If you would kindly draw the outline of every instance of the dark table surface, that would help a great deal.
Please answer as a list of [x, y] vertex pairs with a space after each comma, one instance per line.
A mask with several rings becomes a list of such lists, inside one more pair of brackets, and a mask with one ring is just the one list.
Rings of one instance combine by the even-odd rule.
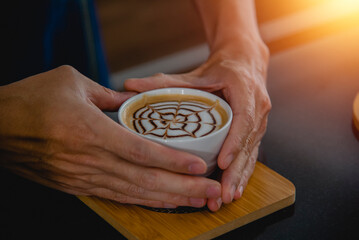
[[[352, 124], [352, 106], [354, 98], [359, 89], [359, 29], [352, 29], [349, 31], [326, 37], [311, 43], [290, 49], [272, 56], [268, 76], [268, 87], [273, 106], [269, 119], [267, 132], [262, 142], [261, 153], [261, 161], [294, 183], [296, 187], [296, 203], [291, 206], [219, 237], [220, 239], [359, 239], [359, 141], [354, 134]], [[67, 194], [50, 189], [23, 179], [0, 169], [0, 239], [22, 239], [26, 237], [37, 239], [124, 239], [118, 232], [75, 197]]]

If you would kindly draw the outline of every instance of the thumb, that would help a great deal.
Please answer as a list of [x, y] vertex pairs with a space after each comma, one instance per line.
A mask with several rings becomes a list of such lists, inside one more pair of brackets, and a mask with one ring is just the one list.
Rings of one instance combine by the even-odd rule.
[[124, 101], [133, 96], [137, 94], [133, 92], [118, 92], [105, 87], [99, 85], [99, 86], [94, 89], [92, 89], [90, 95], [89, 93], [89, 98], [92, 103], [96, 105], [99, 109], [107, 111], [119, 110], [118, 109]]
[[130, 91], [134, 91], [141, 92], [147, 91], [160, 88], [177, 87], [192, 87], [192, 85], [188, 80], [188, 76], [182, 75], [184, 74], [178, 75], [174, 74], [170, 75], [159, 73], [150, 77], [142, 78], [135, 78], [127, 79], [124, 84], [125, 89]]

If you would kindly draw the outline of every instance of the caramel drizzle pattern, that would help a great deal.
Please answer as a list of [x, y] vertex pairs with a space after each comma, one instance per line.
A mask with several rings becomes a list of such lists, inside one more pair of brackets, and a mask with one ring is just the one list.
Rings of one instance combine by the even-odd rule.
[[[177, 138], [189, 136], [190, 137], [197, 138], [196, 133], [202, 128], [202, 124], [211, 125], [211, 130], [198, 137], [202, 137], [207, 135], [211, 133], [215, 130], [217, 126], [217, 122], [211, 110], [217, 105], [215, 104], [209, 107], [204, 107], [203, 105], [191, 104], [191, 102], [184, 102], [178, 101], [177, 104], [170, 103], [166, 102], [162, 104], [156, 102], [156, 106], [152, 106], [148, 103], [145, 107], [141, 108], [134, 112], [133, 117], [133, 124], [135, 131], [144, 135], [152, 135], [161, 138]], [[212, 123], [204, 122], [202, 123], [202, 120], [199, 114], [201, 112], [206, 112], [212, 118]], [[168, 134], [168, 130], [181, 130], [186, 133], [173, 136]], [[148, 131], [142, 123], [142, 120], [148, 120], [149, 122], [154, 128]], [[184, 128], [190, 123], [196, 123], [197, 127], [193, 131], [189, 131]], [[171, 128], [171, 122], [183, 124], [180, 129], [176, 128]], [[166, 130], [163, 135], [156, 134], [154, 131], [160, 129]], [[188, 119], [190, 115], [195, 115], [198, 120], [196, 121], [189, 121]], [[179, 110], [183, 110], [190, 111], [190, 114], [185, 114], [179, 113]], [[177, 115], [182, 117], [185, 119], [182, 121], [176, 121]], [[156, 120], [161, 122], [165, 126], [161, 127], [156, 124]], [[190, 106], [202, 109], [197, 111], [184, 106], [190, 107]], [[152, 118], [152, 115], [155, 113], [159, 114], [159, 118]], [[165, 110], [175, 110], [175, 113], [171, 112], [159, 112]], [[148, 114], [148, 118], [145, 118], [143, 115], [148, 111], [152, 111]], [[167, 119], [163, 117], [169, 115], [173, 115], [172, 119]], [[142, 111], [138, 117], [136, 117], [139, 111]], [[137, 124], [140, 126], [141, 130], [137, 128]]]

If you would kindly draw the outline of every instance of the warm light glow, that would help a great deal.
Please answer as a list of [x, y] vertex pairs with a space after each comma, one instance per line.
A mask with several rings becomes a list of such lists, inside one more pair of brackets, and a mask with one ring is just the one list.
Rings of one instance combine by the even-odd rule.
[[339, 12], [343, 14], [346, 14], [351, 13], [355, 11], [358, 11], [359, 7], [359, 1], [357, 0], [333, 0], [331, 1], [327, 1], [330, 3], [332, 12]]
[[337, 21], [340, 21], [342, 25], [349, 24], [353, 24], [353, 22], [359, 23], [359, 0], [330, 0], [326, 1], [321, 1], [321, 3], [317, 4], [313, 0], [313, 7], [279, 18], [263, 24], [259, 27], [264, 41], [269, 42], [304, 31], [308, 29], [316, 27]]
[[350, 6], [354, 6], [358, 7], [359, 5], [359, 1], [357, 0], [335, 0], [338, 2], [342, 3], [344, 5]]

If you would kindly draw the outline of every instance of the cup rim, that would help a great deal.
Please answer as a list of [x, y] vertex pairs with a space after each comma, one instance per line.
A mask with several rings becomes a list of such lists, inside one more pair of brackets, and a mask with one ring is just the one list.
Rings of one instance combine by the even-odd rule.
[[[217, 135], [229, 128], [232, 122], [233, 114], [232, 110], [228, 103], [223, 99], [209, 92], [201, 90], [190, 88], [160, 88], [158, 89], [151, 90], [144, 92], [140, 93], [130, 98], [123, 102], [118, 111], [118, 118], [119, 122], [123, 127], [137, 135], [144, 137], [148, 139], [160, 142], [168, 143], [193, 142], [207, 139], [208, 138], [212, 138]], [[149, 135], [144, 135], [137, 132], [128, 127], [122, 120], [121, 115], [126, 106], [130, 104], [134, 100], [138, 99], [146, 94], [153, 95], [156, 93], [166, 93], [171, 94], [171, 91], [175, 91], [172, 93], [181, 94], [191, 94], [199, 93], [199, 96], [208, 95], [204, 97], [209, 97], [213, 98], [218, 99], [223, 108], [225, 109], [229, 116], [227, 121], [221, 128], [214, 132], [208, 135], [201, 137], [190, 139], [176, 139], [178, 138], [170, 139], [165, 139], [153, 137]]]

